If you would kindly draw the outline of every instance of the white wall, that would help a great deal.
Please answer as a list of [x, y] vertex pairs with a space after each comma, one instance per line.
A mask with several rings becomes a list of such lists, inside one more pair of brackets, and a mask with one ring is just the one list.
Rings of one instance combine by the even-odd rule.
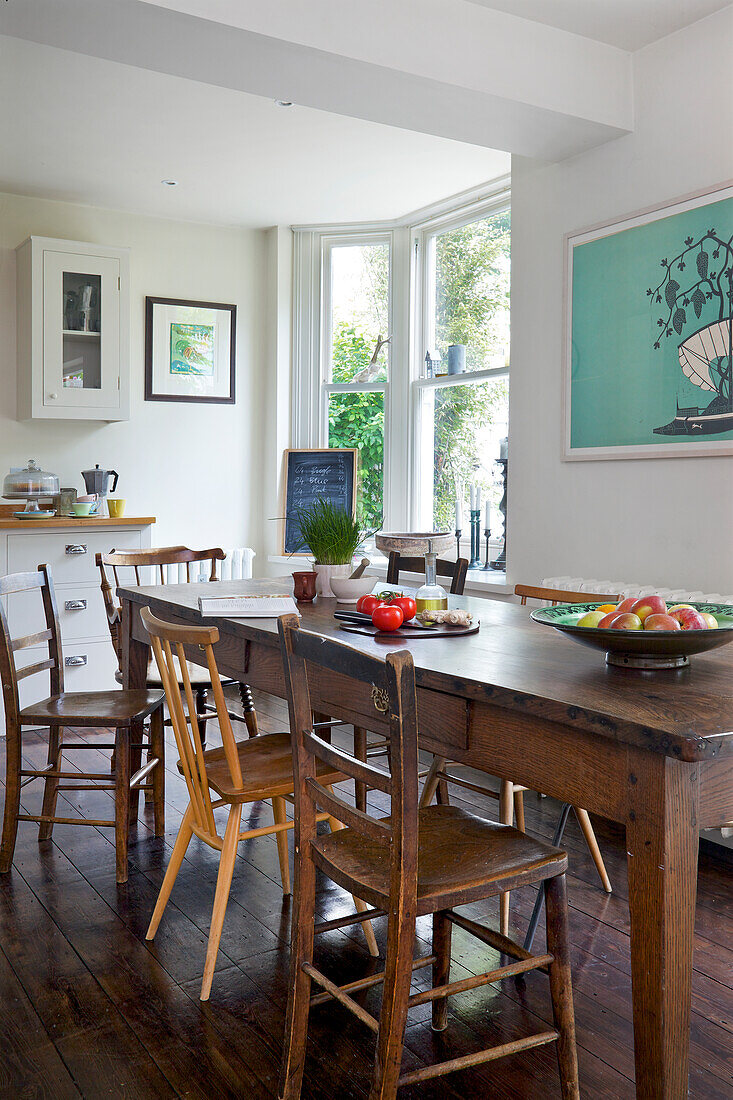
[[[61, 484], [83, 489], [81, 471], [97, 464], [120, 472], [117, 495], [126, 497], [128, 514], [157, 516], [152, 544], [252, 545], [260, 552], [261, 415], [264, 387], [265, 234], [261, 232], [168, 221], [0, 193], [0, 476], [31, 457], [61, 477]], [[128, 422], [109, 424], [85, 421], [17, 421], [16, 412], [15, 330], [16, 326], [15, 247], [31, 234], [131, 248], [131, 416]], [[148, 294], [237, 304], [237, 354], [236, 405], [213, 406], [144, 401], [144, 298]]]
[[635, 133], [566, 162], [546, 167], [514, 158], [512, 169], [512, 375], [511, 382], [509, 563], [512, 581], [537, 582], [549, 575], [567, 575], [625, 580], [725, 594], [733, 593], [733, 457], [562, 463], [561, 456], [562, 331], [563, 309], [563, 234], [726, 181], [733, 175], [733, 7], [726, 10], [635, 54]]

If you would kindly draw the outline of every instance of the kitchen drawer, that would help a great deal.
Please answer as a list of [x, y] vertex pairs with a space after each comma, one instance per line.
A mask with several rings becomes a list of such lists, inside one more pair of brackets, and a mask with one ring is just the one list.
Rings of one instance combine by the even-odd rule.
[[63, 531], [10, 533], [7, 542], [8, 573], [36, 570], [39, 564], [48, 564], [55, 584], [75, 583], [90, 584], [99, 583], [99, 574], [95, 564], [95, 554], [107, 552], [114, 548], [139, 549], [141, 545], [141, 531], [125, 528], [100, 531], [82, 527]]
[[[100, 585], [75, 584], [55, 586], [59, 621], [63, 644], [83, 638], [98, 639], [110, 636]], [[15, 638], [31, 634], [45, 629], [45, 619], [40, 591], [30, 591], [14, 594], [7, 599], [7, 613], [11, 636]]]

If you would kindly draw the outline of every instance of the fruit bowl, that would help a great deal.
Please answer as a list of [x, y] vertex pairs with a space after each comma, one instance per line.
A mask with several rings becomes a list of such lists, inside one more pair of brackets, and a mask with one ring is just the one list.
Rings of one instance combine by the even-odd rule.
[[600, 605], [596, 602], [540, 608], [533, 611], [530, 616], [535, 622], [555, 628], [581, 644], [606, 651], [606, 660], [608, 664], [634, 668], [649, 669], [678, 668], [689, 664], [689, 656], [722, 646], [733, 640], [733, 606], [725, 604], [694, 603], [690, 605], [699, 611], [713, 614], [718, 622], [718, 629], [677, 631], [600, 629], [592, 627], [580, 627], [576, 624], [587, 612], [595, 609]]

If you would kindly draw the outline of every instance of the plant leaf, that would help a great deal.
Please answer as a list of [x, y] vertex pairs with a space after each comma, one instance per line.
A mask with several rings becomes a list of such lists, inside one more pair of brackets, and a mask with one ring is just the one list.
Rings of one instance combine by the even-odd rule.
[[680, 288], [680, 284], [674, 280], [670, 280], [666, 285], [664, 290], [666, 302], [670, 309], [675, 305], [677, 294]]
[[678, 308], [675, 312], [673, 318], [673, 326], [678, 335], [680, 335], [686, 320], [686, 313], [684, 309]]
[[696, 257], [697, 270], [700, 278], [704, 280], [707, 276], [709, 259], [707, 252], [701, 250]]

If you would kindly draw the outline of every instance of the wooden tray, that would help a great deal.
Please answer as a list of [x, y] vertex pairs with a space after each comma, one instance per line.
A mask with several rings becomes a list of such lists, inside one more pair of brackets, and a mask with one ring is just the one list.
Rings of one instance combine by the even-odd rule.
[[411, 641], [421, 638], [436, 638], [457, 637], [475, 634], [479, 631], [480, 621], [476, 620], [471, 626], [465, 627], [440, 624], [430, 628], [409, 628], [401, 627], [394, 631], [388, 632], [379, 630], [376, 626], [368, 624], [360, 625], [341, 622], [341, 629], [348, 632], [372, 637], [378, 641], [391, 641], [397, 639], [407, 639]]

